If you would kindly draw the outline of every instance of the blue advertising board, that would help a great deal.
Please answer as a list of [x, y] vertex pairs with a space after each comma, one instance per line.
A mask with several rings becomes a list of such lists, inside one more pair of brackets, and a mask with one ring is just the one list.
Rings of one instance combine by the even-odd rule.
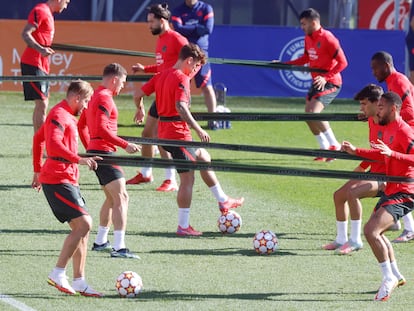
[[[209, 56], [216, 58], [255, 60], [269, 61], [277, 59], [283, 61], [296, 58], [303, 54], [303, 44], [304, 34], [300, 28], [256, 26], [232, 26], [218, 25], [211, 36]], [[370, 67], [370, 61], [373, 54], [378, 51], [387, 51], [393, 56], [396, 69], [401, 72], [405, 72], [405, 35], [404, 31], [330, 29], [340, 41], [348, 61], [348, 67], [342, 72], [343, 86], [338, 98], [352, 98], [364, 86], [369, 83], [378, 83], [373, 76]], [[212, 64], [212, 72], [213, 83], [223, 83], [227, 88], [227, 94], [231, 96], [299, 97], [304, 97], [311, 83], [310, 74], [305, 72], [281, 70], [235, 65], [226, 65]]]

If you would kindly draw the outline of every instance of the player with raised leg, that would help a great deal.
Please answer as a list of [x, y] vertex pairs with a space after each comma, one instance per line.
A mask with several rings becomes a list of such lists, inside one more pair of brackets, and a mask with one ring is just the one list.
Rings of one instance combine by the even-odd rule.
[[[206, 60], [205, 55], [201, 49], [195, 44], [190, 43], [182, 48], [177, 62], [173, 68], [167, 69], [157, 74], [143, 86], [136, 94], [142, 102], [144, 96], [148, 96], [155, 92], [157, 109], [159, 114], [158, 129], [158, 138], [163, 139], [171, 139], [187, 141], [192, 141], [191, 128], [196, 132], [201, 141], [210, 142], [210, 137], [193, 118], [189, 110], [191, 101], [190, 86], [190, 79], [195, 75]], [[178, 213], [178, 225], [176, 234], [180, 236], [200, 236], [202, 232], [195, 230], [190, 224], [190, 208], [195, 177], [194, 170], [186, 169], [178, 169], [180, 183], [177, 195]], [[209, 188], [217, 200], [221, 212], [225, 214], [229, 209], [238, 207], [243, 204], [244, 198], [235, 199], [228, 196], [223, 190], [213, 170], [201, 170], [200, 174], [204, 182]], [[208, 152], [202, 148], [192, 148], [164, 146], [171, 154], [174, 159], [211, 162], [211, 158]]]
[[[48, 284], [54, 286], [60, 291], [70, 295], [78, 293], [83, 296], [102, 297], [103, 295], [89, 286], [85, 278], [85, 271], [88, 239], [92, 224], [92, 219], [87, 211], [85, 203], [79, 189], [79, 173], [78, 164], [87, 166], [94, 171], [98, 165], [96, 161], [102, 159], [98, 157], [79, 157], [78, 152], [78, 145], [77, 120], [75, 116], [79, 115], [88, 104], [92, 94], [93, 90], [89, 83], [84, 81], [73, 81], [68, 88], [66, 98], [51, 109], [45, 121], [33, 137], [33, 159], [34, 175], [32, 183], [32, 187], [38, 191], [42, 188], [48, 202], [56, 218], [62, 223], [68, 222], [71, 230], [65, 240], [55, 267], [48, 276]], [[71, 259], [73, 264], [73, 281], [71, 286], [68, 282], [65, 269]], [[48, 157], [42, 165], [43, 147], [46, 147]]]

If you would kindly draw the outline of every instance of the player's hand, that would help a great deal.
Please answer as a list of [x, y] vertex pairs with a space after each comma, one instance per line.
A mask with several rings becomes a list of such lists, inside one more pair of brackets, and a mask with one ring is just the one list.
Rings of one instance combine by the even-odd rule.
[[202, 128], [201, 130], [197, 132], [197, 133], [199, 137], [202, 142], [210, 142], [210, 138], [209, 134], [204, 130]]
[[43, 57], [47, 57], [55, 53], [55, 52], [52, 48], [48, 47], [42, 47], [42, 48], [40, 52]]
[[386, 156], [390, 157], [392, 155], [392, 151], [382, 140], [378, 139], [377, 138], [377, 143], [372, 142], [371, 145], [372, 148], [380, 150], [380, 153]]
[[98, 156], [94, 156], [92, 157], [88, 157], [80, 158], [79, 163], [80, 165], [84, 165], [88, 166], [90, 170], [96, 170], [98, 166], [98, 163], [95, 161], [102, 160], [102, 158]]
[[325, 78], [321, 76], [316, 76], [314, 79], [313, 83], [314, 87], [318, 90], [322, 90], [324, 89], [327, 82]]
[[145, 115], [145, 111], [144, 107], [139, 107], [141, 108], [138, 108], [134, 116], [134, 121], [136, 124], [140, 124], [144, 121]]
[[39, 181], [39, 177], [40, 173], [34, 173], [31, 186], [32, 188], [39, 192], [41, 189], [41, 183]]
[[136, 63], [136, 64], [132, 66], [132, 69], [133, 73], [140, 72], [144, 72], [144, 66], [140, 63]]
[[355, 155], [356, 153], [356, 147], [351, 144], [351, 143], [347, 141], [343, 141], [341, 147], [341, 151], [347, 152], [348, 154]]
[[141, 151], [141, 146], [133, 143], [128, 143], [127, 147], [125, 149], [126, 152], [131, 154], [134, 153]]

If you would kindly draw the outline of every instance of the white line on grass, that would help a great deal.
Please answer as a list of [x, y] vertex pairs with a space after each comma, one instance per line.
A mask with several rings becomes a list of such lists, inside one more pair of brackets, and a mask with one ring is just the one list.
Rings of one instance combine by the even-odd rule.
[[5, 303], [19, 310], [24, 311], [36, 311], [36, 310], [19, 301], [16, 300], [7, 295], [3, 294], [0, 293], [0, 301]]

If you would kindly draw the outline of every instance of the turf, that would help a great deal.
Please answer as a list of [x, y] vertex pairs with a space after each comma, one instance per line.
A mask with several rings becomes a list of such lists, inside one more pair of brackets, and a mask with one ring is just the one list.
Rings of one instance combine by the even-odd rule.
[[[91, 285], [106, 295], [103, 299], [65, 296], [46, 284], [47, 275], [54, 265], [69, 227], [55, 220], [43, 194], [35, 192], [30, 186], [32, 176], [31, 155], [32, 128], [31, 124], [32, 104], [23, 102], [21, 94], [4, 92], [0, 96], [1, 114], [0, 189], [2, 202], [0, 224], [0, 293], [36, 310], [213, 310], [259, 309], [266, 310], [356, 310], [397, 309], [406, 310], [414, 305], [411, 298], [414, 269], [412, 262], [412, 243], [395, 245], [399, 266], [408, 281], [407, 285], [395, 291], [389, 302], [379, 304], [372, 301], [381, 280], [379, 268], [367, 244], [364, 249], [351, 256], [336, 256], [319, 248], [322, 244], [335, 239], [335, 224], [332, 194], [346, 180], [219, 172], [218, 176], [225, 191], [232, 196], [245, 196], [246, 204], [238, 210], [244, 222], [240, 231], [233, 235], [223, 236], [218, 232], [216, 224], [219, 213], [215, 200], [197, 175], [193, 198], [191, 222], [194, 227], [205, 232], [202, 238], [179, 238], [175, 236], [177, 210], [174, 193], [159, 193], [154, 190], [163, 178], [163, 169], [154, 169], [155, 181], [151, 184], [128, 187], [130, 197], [128, 227], [126, 241], [129, 248], [141, 256], [141, 260], [110, 259], [108, 254], [89, 252], [87, 260], [87, 279]], [[316, 148], [316, 142], [303, 122], [234, 122], [230, 130], [210, 131], [212, 142], [305, 148]], [[259, 164], [320, 169], [351, 170], [358, 164], [354, 161], [338, 160], [332, 163], [315, 163], [308, 157], [263, 154], [211, 150], [213, 159], [223, 159], [245, 164]], [[227, 98], [227, 106], [234, 112], [303, 112], [303, 99], [245, 98]], [[81, 167], [81, 189], [95, 223], [89, 244], [95, 238], [100, 205], [104, 197], [94, 174]], [[142, 276], [145, 290], [136, 299], [120, 299], [114, 289], [116, 276], [124, 270], [133, 270]], [[332, 126], [339, 140], [349, 140], [359, 146], [367, 146], [367, 124], [362, 122], [331, 122]], [[257, 256], [252, 249], [252, 240], [255, 232], [268, 228], [277, 234], [280, 244], [279, 252], [269, 256]], [[131, 97], [126, 95], [117, 98], [120, 114], [120, 135], [140, 135], [142, 128], [132, 124], [134, 106]], [[358, 105], [353, 101], [338, 100], [325, 111], [343, 113], [358, 112]], [[375, 204], [376, 199], [364, 199], [364, 222]], [[192, 111], [205, 111], [201, 98], [194, 97]], [[5, 296], [0, 296], [0, 310], [16, 310], [5, 302]], [[130, 177], [135, 174], [137, 168], [125, 167], [125, 176]], [[54, 94], [50, 103], [55, 103], [64, 95]], [[399, 233], [389, 233], [389, 237], [393, 238]], [[71, 277], [71, 266], [67, 273]], [[151, 101], [146, 99], [147, 108]]]

